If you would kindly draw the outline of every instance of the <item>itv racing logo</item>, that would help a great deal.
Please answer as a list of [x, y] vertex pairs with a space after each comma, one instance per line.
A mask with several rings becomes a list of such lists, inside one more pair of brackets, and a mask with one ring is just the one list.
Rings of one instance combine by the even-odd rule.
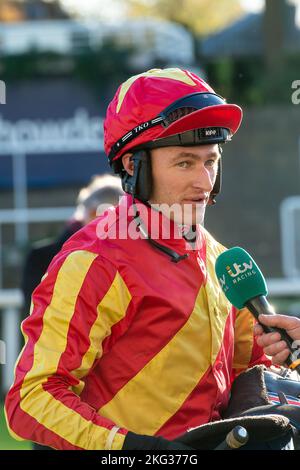
[[[226, 266], [226, 270], [232, 281], [233, 284], [237, 284], [242, 281], [256, 274], [256, 270], [253, 267], [253, 263], [251, 259], [247, 262], [249, 263], [245, 262], [241, 264], [235, 263], [234, 262], [232, 266]], [[219, 278], [220, 285], [224, 292], [225, 293], [228, 291], [229, 287], [226, 283], [226, 277], [224, 273], [223, 276]]]
[[228, 273], [231, 277], [235, 278], [246, 272], [250, 270], [252, 270], [253, 266], [252, 260], [251, 259], [249, 264], [245, 263], [242, 264], [242, 265], [235, 263], [233, 265], [233, 270], [230, 266], [226, 266], [226, 269]]
[[234, 262], [232, 267], [228, 266], [226, 266], [226, 270], [230, 277], [233, 278], [233, 284], [236, 284], [241, 281], [256, 274], [256, 272], [253, 268], [253, 264], [252, 260], [249, 260], [249, 264], [245, 262], [241, 264], [235, 263]]

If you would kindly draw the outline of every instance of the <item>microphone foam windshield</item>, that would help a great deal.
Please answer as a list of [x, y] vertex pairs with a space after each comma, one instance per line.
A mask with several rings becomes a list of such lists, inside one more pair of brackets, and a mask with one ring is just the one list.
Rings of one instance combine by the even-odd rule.
[[215, 269], [218, 280], [223, 291], [230, 303], [239, 309], [243, 308], [247, 301], [258, 296], [267, 296], [267, 288], [264, 276], [253, 259], [248, 252], [239, 247], [234, 247], [223, 252], [216, 260]]

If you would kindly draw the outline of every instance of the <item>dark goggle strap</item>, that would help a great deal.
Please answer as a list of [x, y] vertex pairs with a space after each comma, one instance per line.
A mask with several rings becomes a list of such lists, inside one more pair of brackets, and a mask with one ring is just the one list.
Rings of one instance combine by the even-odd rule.
[[188, 108], [193, 112], [208, 107], [226, 104], [226, 101], [220, 96], [214, 93], [196, 92], [182, 97], [177, 100], [160, 112], [158, 116], [137, 126], [120, 138], [112, 147], [108, 156], [109, 162], [111, 164], [116, 154], [126, 145], [143, 132], [161, 123], [163, 127], [167, 127], [177, 120], [172, 117], [172, 115], [176, 110]]
[[210, 127], [208, 128], [204, 128], [187, 131], [186, 132], [148, 142], [132, 149], [129, 151], [133, 152], [142, 148], [145, 149], [152, 149], [165, 147], [172, 146], [190, 146], [210, 144], [221, 144], [230, 141], [232, 136], [230, 130], [226, 128], [216, 127]]
[[143, 132], [155, 126], [163, 121], [163, 118], [159, 116], [159, 117], [156, 118], [146, 122], [136, 127], [129, 132], [120, 139], [113, 145], [109, 154], [108, 157], [110, 164], [112, 164], [113, 159], [116, 154], [126, 145], [134, 139]]
[[209, 205], [215, 205], [216, 203], [216, 195], [217, 197], [221, 190], [222, 178], [222, 159], [219, 159], [218, 164], [218, 172], [217, 174], [215, 183], [212, 191], [210, 194], [209, 201]]

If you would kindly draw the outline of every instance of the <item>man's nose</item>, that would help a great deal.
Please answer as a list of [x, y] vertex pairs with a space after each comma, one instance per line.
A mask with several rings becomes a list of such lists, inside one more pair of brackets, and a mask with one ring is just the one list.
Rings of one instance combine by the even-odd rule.
[[211, 192], [213, 188], [214, 184], [213, 177], [211, 173], [205, 166], [201, 166], [201, 167], [197, 169], [195, 173], [195, 177], [193, 182], [193, 186], [198, 189], [200, 189], [206, 192]]

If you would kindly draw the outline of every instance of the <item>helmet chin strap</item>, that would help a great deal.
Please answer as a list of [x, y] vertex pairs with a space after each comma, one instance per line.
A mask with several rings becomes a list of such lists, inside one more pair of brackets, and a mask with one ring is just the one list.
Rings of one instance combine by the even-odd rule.
[[189, 254], [187, 253], [183, 255], [181, 255], [167, 247], [160, 244], [154, 240], [152, 239], [143, 223], [141, 218], [137, 207], [134, 200], [133, 201], [133, 205], [135, 212], [134, 217], [137, 227], [149, 244], [162, 252], [170, 257], [172, 262], [177, 263], [187, 258], [188, 258]]
[[131, 158], [131, 160], [133, 160], [134, 169], [133, 170], [133, 174], [131, 175], [125, 170], [123, 170], [122, 179], [122, 185], [123, 189], [126, 193], [130, 194], [134, 197], [133, 198], [137, 197], [137, 184], [140, 171], [141, 163], [141, 159], [137, 157], [135, 153]]
[[[189, 131], [153, 141], [147, 142], [130, 150], [133, 154], [131, 158], [134, 164], [134, 170], [133, 175], [129, 175], [124, 169], [121, 159], [117, 159], [113, 164], [113, 168], [115, 172], [120, 174], [124, 191], [132, 195], [145, 203], [150, 199], [152, 191], [153, 183], [151, 159], [151, 149], [175, 146], [182, 146], [182, 147], [199, 145], [218, 144], [220, 154], [222, 154], [222, 149], [221, 144], [225, 143], [231, 139], [231, 135], [228, 129], [217, 128], [214, 130], [218, 131], [218, 138], [207, 137], [204, 139], [199, 133], [201, 129]], [[218, 160], [218, 170], [216, 180], [210, 196], [208, 206], [215, 205], [216, 201], [216, 196], [220, 193], [221, 187], [221, 159]]]
[[[149, 201], [152, 192], [153, 182], [151, 160], [150, 149], [139, 149], [134, 152], [131, 158], [134, 166], [133, 173], [131, 176], [124, 168], [121, 172], [122, 187], [125, 192], [145, 203]], [[221, 187], [222, 166], [221, 159], [219, 159], [218, 166], [218, 170], [215, 183], [208, 202], [208, 206], [216, 205], [216, 196], [220, 193]], [[220, 153], [222, 153], [222, 149], [219, 144]]]
[[138, 199], [145, 203], [149, 200], [152, 190], [152, 177], [151, 158], [149, 150], [141, 149], [134, 152], [130, 160], [133, 162], [133, 174], [131, 175], [125, 170], [121, 171], [122, 186], [124, 191], [132, 195], [133, 197]]
[[[122, 186], [125, 192], [131, 194], [133, 197], [133, 207], [135, 212], [134, 219], [139, 230], [147, 241], [154, 247], [158, 249], [170, 257], [172, 262], [176, 263], [187, 258], [189, 254], [181, 255], [179, 254], [169, 248], [164, 246], [153, 240], [144, 225], [135, 202], [135, 198], [147, 205], [150, 206], [149, 201], [151, 195], [153, 182], [152, 177], [151, 158], [149, 149], [137, 149], [131, 157], [134, 167], [132, 176], [123, 169], [121, 176], [122, 180]], [[218, 171], [214, 187], [212, 191], [207, 205], [211, 206], [216, 204], [216, 197], [220, 191], [221, 185], [221, 158], [218, 163], [219, 164]], [[219, 146], [220, 153], [222, 153], [222, 149], [220, 145]]]
[[[215, 183], [212, 191], [209, 198], [208, 206], [212, 206], [216, 204], [216, 196], [220, 193], [221, 189], [222, 177], [222, 162], [221, 157], [218, 162], [218, 170]], [[218, 146], [220, 154], [221, 156], [223, 152], [223, 150], [220, 144]]]
[[216, 195], [212, 195], [212, 193], [209, 198], [209, 200], [207, 206], [211, 206], [215, 205], [217, 201], [216, 200]]
[[[122, 179], [122, 184], [124, 191], [132, 195], [133, 197], [134, 219], [136, 223], [138, 229], [150, 245], [161, 251], [166, 255], [170, 256], [172, 262], [177, 263], [185, 259], [190, 255], [187, 254], [181, 255], [177, 253], [173, 250], [160, 244], [152, 239], [147, 230], [141, 218], [137, 207], [135, 202], [135, 198], [140, 199], [138, 193], [137, 195], [138, 179], [142, 166], [142, 162], [145, 161], [141, 152], [137, 152], [132, 158], [134, 164], [134, 168], [133, 175], [130, 175], [126, 172]], [[142, 199], [142, 202], [147, 205], [150, 206], [149, 202]], [[146, 156], [147, 160], [149, 161], [149, 157]]]

